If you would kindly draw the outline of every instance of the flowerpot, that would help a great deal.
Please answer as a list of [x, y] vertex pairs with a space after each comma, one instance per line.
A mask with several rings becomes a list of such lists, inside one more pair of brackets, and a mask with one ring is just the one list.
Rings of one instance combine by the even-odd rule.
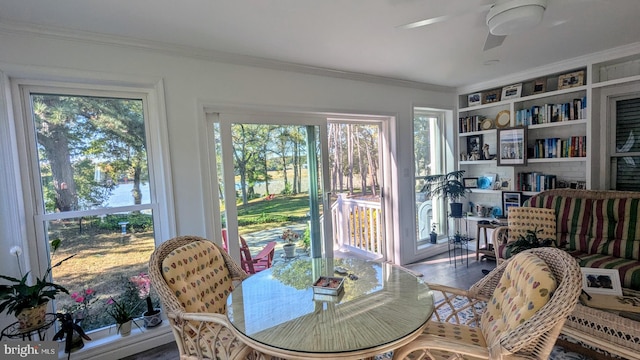
[[450, 203], [450, 216], [453, 217], [459, 218], [462, 217], [462, 203]]
[[432, 244], [436, 244], [437, 242], [437, 233], [430, 233], [430, 243]]
[[285, 258], [293, 258], [295, 255], [295, 245], [293, 244], [285, 244], [283, 247], [284, 252], [285, 254]]
[[132, 324], [132, 320], [130, 320], [124, 323], [118, 324], [117, 325], [117, 329], [121, 336], [123, 337], [127, 336], [131, 334]]
[[161, 324], [162, 322], [162, 314], [160, 310], [161, 309], [155, 308], [153, 313], [149, 314], [148, 312], [143, 313], [143, 317], [144, 327], [147, 328], [152, 328], [157, 326]]
[[44, 324], [46, 316], [46, 312], [48, 301], [37, 306], [23, 309], [20, 313], [16, 314], [19, 324], [19, 328], [22, 330], [34, 329]]
[[72, 336], [72, 340], [70, 348], [69, 352], [68, 350], [67, 352], [65, 348], [65, 353], [72, 352], [82, 349], [84, 347], [84, 343], [83, 339], [78, 333], [74, 331]]

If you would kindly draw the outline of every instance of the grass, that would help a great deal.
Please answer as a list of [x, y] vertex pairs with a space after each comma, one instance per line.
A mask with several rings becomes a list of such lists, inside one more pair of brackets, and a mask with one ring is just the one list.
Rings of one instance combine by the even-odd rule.
[[287, 225], [293, 223], [300, 223], [308, 220], [309, 202], [309, 196], [305, 193], [293, 195], [277, 195], [271, 200], [267, 200], [263, 198], [258, 199], [254, 199], [246, 205], [238, 205], [238, 222], [242, 233], [250, 233]]

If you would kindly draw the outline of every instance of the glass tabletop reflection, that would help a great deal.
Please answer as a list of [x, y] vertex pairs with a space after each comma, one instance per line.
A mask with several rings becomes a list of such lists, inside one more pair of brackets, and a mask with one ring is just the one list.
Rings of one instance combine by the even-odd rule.
[[[302, 259], [275, 264], [272, 268], [253, 275], [241, 283], [227, 299], [227, 315], [234, 328], [250, 339], [273, 348], [302, 353], [326, 353], [359, 351], [393, 343], [421, 329], [431, 316], [433, 309], [433, 296], [427, 285], [420, 279], [400, 268], [389, 264], [350, 258], [334, 259]], [[314, 295], [312, 284], [321, 276], [344, 278], [344, 290], [338, 295]]]

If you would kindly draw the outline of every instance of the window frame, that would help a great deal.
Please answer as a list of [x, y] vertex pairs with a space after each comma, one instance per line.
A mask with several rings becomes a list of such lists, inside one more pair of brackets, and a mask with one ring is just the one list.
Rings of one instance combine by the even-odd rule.
[[[119, 86], [101, 85], [100, 82], [93, 83], [65, 81], [53, 81], [4, 77], [1, 82], [10, 84], [10, 100], [15, 115], [12, 123], [8, 123], [10, 131], [16, 140], [14, 145], [10, 149], [4, 145], [3, 150], [11, 152], [12, 162], [16, 180], [21, 184], [20, 193], [9, 200], [21, 211], [19, 224], [13, 224], [15, 229], [20, 229], [20, 234], [13, 243], [23, 247], [26, 267], [35, 273], [43, 274], [48, 266], [49, 254], [45, 225], [48, 221], [81, 216], [93, 216], [118, 212], [127, 212], [147, 209], [152, 210], [154, 225], [154, 241], [156, 245], [175, 236], [175, 218], [170, 170], [170, 164], [164, 96], [164, 86], [161, 80], [152, 85], [134, 86]], [[149, 203], [145, 204], [53, 213], [46, 213], [40, 181], [39, 168], [35, 132], [32, 116], [31, 93], [41, 94], [89, 96], [140, 99], [143, 104], [150, 196]], [[92, 338], [97, 339], [112, 336], [109, 326], [92, 332]]]
[[[446, 111], [442, 110], [419, 107], [414, 107], [412, 120], [413, 146], [412, 162], [414, 181], [413, 179], [414, 188], [416, 184], [423, 176], [417, 176], [417, 172], [415, 168], [415, 120], [417, 116], [424, 116], [436, 119], [435, 123], [430, 128], [430, 138], [435, 141], [431, 145], [431, 151], [437, 152], [431, 156], [438, 168], [432, 169], [435, 173], [446, 173], [446, 132], [445, 125]], [[448, 224], [446, 220], [446, 205], [442, 198], [432, 200], [432, 211], [434, 215], [433, 219], [437, 220], [440, 225], [438, 228], [438, 240], [447, 234], [447, 230]], [[417, 219], [417, 210], [414, 206], [414, 233], [416, 238], [415, 244], [418, 248], [430, 243], [430, 238], [420, 239], [418, 235], [419, 229]], [[437, 130], [437, 134], [431, 134], [433, 130]], [[417, 192], [414, 190], [414, 197]]]

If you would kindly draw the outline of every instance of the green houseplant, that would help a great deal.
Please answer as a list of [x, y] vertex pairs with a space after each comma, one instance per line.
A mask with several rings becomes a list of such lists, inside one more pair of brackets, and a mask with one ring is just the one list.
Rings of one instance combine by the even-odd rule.
[[518, 235], [517, 240], [512, 242], [507, 245], [507, 254], [506, 259], [518, 253], [529, 249], [541, 247], [553, 246], [554, 240], [553, 238], [541, 239], [536, 235], [544, 230], [536, 227], [534, 230], [528, 229], [525, 235]]
[[138, 328], [140, 328], [133, 318], [140, 303], [132, 304], [121, 298], [119, 301], [115, 300], [112, 296], [107, 300], [106, 304], [110, 306], [107, 310], [107, 313], [113, 318], [117, 325], [117, 332], [121, 334], [121, 336], [128, 336], [131, 332], [131, 325], [132, 321]]
[[466, 196], [466, 194], [472, 192], [464, 184], [461, 180], [465, 170], [457, 170], [445, 174], [429, 175], [424, 177], [425, 184], [420, 192], [426, 193], [427, 198], [439, 197], [450, 201], [451, 215], [453, 217], [462, 217], [462, 203], [459, 202], [460, 199]]
[[27, 315], [21, 316], [30, 309], [40, 309], [37, 311], [43, 315], [48, 301], [54, 299], [57, 294], [62, 293], [69, 294], [68, 290], [60, 285], [49, 281], [50, 276], [52, 269], [59, 266], [68, 259], [72, 258], [75, 254], [65, 258], [52, 266], [49, 266], [43, 276], [39, 278], [35, 278], [35, 283], [31, 285], [27, 285], [30, 271], [22, 275], [22, 270], [20, 266], [20, 256], [22, 253], [21, 247], [15, 246], [10, 249], [10, 253], [16, 257], [22, 277], [20, 279], [0, 274], [0, 278], [8, 281], [11, 283], [0, 285], [0, 312], [6, 310], [8, 314], [14, 314], [20, 322], [20, 326], [24, 328], [28, 328], [38, 324], [39, 319], [29, 319]]

